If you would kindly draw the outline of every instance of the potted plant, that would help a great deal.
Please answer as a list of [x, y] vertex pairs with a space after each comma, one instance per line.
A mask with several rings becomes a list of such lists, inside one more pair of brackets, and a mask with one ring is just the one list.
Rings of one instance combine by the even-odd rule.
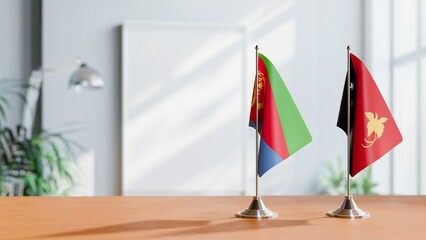
[[68, 195], [75, 183], [75, 175], [72, 169], [76, 167], [74, 148], [81, 148], [81, 146], [64, 136], [71, 131], [52, 132], [43, 130], [29, 137], [26, 128], [20, 125], [14, 130], [3, 125], [7, 117], [7, 111], [10, 107], [10, 103], [7, 96], [12, 95], [19, 98], [25, 103], [25, 95], [23, 92], [31, 86], [20, 81], [13, 80], [4, 80], [0, 82], [0, 194], [4, 196], [30, 196], [53, 195]]
[[[347, 176], [347, 170], [345, 166], [344, 166], [340, 157], [337, 157], [336, 161], [329, 161], [325, 162], [324, 167], [326, 171], [320, 178], [321, 185], [320, 193], [324, 194], [341, 195], [346, 194], [347, 182], [346, 184]], [[363, 195], [376, 194], [375, 189], [378, 184], [372, 180], [372, 171], [371, 167], [369, 167], [350, 180], [351, 193], [357, 195]]]

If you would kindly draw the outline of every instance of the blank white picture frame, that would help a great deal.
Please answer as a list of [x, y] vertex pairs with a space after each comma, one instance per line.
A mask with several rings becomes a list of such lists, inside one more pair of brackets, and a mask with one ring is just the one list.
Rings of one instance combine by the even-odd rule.
[[122, 25], [122, 94], [121, 98], [122, 170], [122, 195], [239, 195], [244, 193], [244, 177], [246, 136], [248, 117], [244, 109], [248, 109], [245, 97], [247, 78], [245, 74], [246, 63], [245, 48], [246, 43], [244, 27], [198, 23], [133, 22], [127, 21]]

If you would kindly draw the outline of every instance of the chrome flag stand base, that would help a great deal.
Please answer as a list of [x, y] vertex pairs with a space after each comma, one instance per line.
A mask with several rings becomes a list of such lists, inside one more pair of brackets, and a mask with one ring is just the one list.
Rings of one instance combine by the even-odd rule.
[[260, 195], [259, 197], [253, 197], [253, 199], [249, 207], [246, 209], [236, 214], [236, 217], [243, 218], [254, 218], [258, 219], [267, 218], [275, 218], [279, 215], [277, 213], [272, 211], [267, 208], [261, 199]]
[[371, 215], [369, 213], [364, 211], [357, 207], [352, 195], [348, 195], [350, 196], [345, 196], [345, 198], [341, 206], [341, 207], [338, 208], [332, 211], [327, 212], [327, 215], [332, 217], [345, 218], [355, 219], [356, 218], [367, 218]]

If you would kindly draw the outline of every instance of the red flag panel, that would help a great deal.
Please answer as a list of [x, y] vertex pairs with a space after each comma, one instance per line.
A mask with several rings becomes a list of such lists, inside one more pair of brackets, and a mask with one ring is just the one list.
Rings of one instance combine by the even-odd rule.
[[354, 119], [352, 145], [351, 173], [353, 177], [359, 172], [380, 158], [402, 141], [402, 136], [394, 120], [390, 111], [370, 73], [364, 64], [355, 55], [351, 54], [351, 61], [355, 77], [354, 86], [356, 88]]

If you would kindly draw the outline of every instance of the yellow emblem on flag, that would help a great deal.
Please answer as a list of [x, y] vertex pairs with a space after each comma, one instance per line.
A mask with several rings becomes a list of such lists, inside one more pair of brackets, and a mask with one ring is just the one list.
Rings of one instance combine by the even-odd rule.
[[[264, 74], [260, 71], [258, 71], [258, 94], [259, 98], [258, 105], [258, 109], [263, 109], [264, 107], [264, 101], [263, 99], [265, 91], [265, 78]], [[252, 102], [251, 107], [252, 107], [255, 105], [256, 101], [255, 90], [253, 92]]]
[[377, 140], [381, 137], [385, 129], [384, 124], [388, 119], [389, 118], [384, 117], [378, 118], [378, 114], [376, 113], [374, 114], [370, 112], [365, 112], [365, 115], [369, 121], [366, 126], [368, 131], [367, 133], [367, 137], [370, 137], [373, 132], [374, 132], [374, 137], [371, 141], [366, 138], [364, 138], [365, 144], [361, 144], [364, 148], [368, 148], [372, 146], [375, 142]]

